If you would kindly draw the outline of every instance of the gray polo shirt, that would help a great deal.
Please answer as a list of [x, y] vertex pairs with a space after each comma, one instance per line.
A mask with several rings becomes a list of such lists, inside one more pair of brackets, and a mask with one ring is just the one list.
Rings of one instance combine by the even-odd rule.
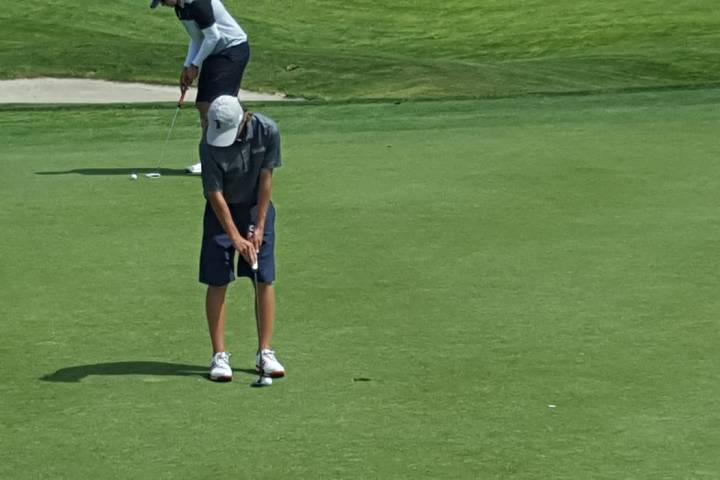
[[251, 206], [257, 204], [259, 178], [262, 169], [274, 169], [282, 166], [279, 130], [274, 121], [263, 115], [254, 113], [247, 124], [243, 136], [227, 147], [215, 147], [207, 144], [204, 134], [199, 150], [202, 167], [202, 177], [204, 194], [206, 198], [213, 192], [221, 191], [227, 203]]

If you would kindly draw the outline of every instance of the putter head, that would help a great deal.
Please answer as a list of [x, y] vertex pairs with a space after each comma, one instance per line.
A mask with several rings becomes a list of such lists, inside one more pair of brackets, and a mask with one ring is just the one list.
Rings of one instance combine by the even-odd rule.
[[161, 176], [162, 175], [158, 172], [150, 172], [145, 174], [145, 177], [150, 178], [160, 178]]
[[271, 378], [267, 376], [261, 375], [256, 381], [251, 384], [254, 387], [260, 387], [271, 386], [273, 382]]

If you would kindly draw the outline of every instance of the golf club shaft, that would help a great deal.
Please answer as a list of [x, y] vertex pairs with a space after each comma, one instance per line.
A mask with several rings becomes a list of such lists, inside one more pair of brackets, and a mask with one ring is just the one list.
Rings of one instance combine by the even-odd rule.
[[[255, 262], [251, 267], [253, 272], [255, 300], [255, 308], [256, 326], [258, 334], [258, 338], [260, 341], [261, 335], [260, 307], [258, 283], [258, 261], [257, 256]], [[259, 366], [261, 379], [265, 375], [264, 366], [264, 361], [262, 353], [262, 346], [258, 343], [260, 358]], [[255, 225], [251, 224], [248, 228], [248, 238], [254, 240], [255, 230]], [[260, 250], [256, 251], [256, 256], [259, 252]]]
[[[256, 323], [258, 331], [258, 335], [260, 335], [261, 328], [260, 319], [260, 306], [258, 285], [258, 281], [257, 270], [253, 270], [254, 280], [255, 306], [255, 311]], [[260, 363], [259, 361], [260, 377], [265, 376], [264, 363], [262, 352], [262, 347], [259, 345]]]
[[184, 99], [187, 91], [187, 87], [183, 87], [181, 90], [181, 95], [178, 101], [176, 110], [174, 114], [172, 122], [161, 151], [161, 154], [155, 169], [158, 170], [163, 161], [166, 148], [168, 142], [174, 128], [175, 123], [180, 110], [184, 103]]
[[158, 170], [164, 158], [166, 147], [175, 125], [177, 117], [180, 111], [180, 105], [177, 106], [172, 122], [161, 151], [161, 154], [155, 169]]

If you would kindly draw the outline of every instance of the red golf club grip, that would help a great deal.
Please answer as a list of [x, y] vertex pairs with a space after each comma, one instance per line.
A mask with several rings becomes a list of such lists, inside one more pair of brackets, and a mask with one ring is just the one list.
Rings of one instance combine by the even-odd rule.
[[182, 107], [184, 102], [185, 95], [187, 91], [187, 88], [183, 88], [181, 91], [181, 95], [179, 100], [178, 103], [178, 108]]

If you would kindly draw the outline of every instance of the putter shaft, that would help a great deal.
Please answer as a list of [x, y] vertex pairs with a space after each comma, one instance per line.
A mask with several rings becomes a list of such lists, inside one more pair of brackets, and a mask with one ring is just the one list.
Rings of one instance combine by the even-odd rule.
[[187, 92], [187, 87], [181, 90], [181, 95], [178, 101], [177, 107], [172, 120], [171, 125], [162, 148], [160, 157], [156, 166], [154, 170], [158, 170], [164, 159], [164, 156], [167, 144], [174, 128], [180, 110], [183, 105], [186, 92]]
[[158, 170], [164, 159], [164, 156], [167, 144], [174, 128], [175, 123], [180, 110], [179, 104], [174, 114], [172, 122], [161, 151], [161, 155], [159, 160], [155, 168], [156, 170]]

